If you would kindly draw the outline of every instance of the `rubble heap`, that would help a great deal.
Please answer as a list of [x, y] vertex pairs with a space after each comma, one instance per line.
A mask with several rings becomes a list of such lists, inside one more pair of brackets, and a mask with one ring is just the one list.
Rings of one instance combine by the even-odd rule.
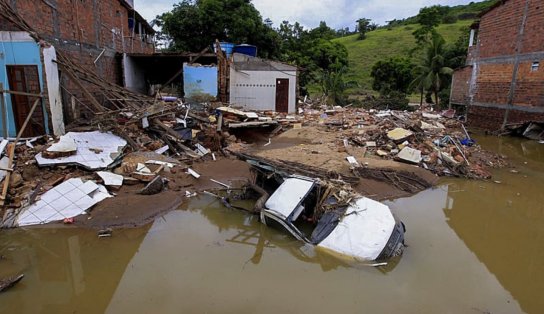
[[304, 125], [317, 126], [328, 132], [334, 132], [336, 136], [336, 143], [339, 148], [348, 151], [354, 148], [360, 148], [360, 153], [347, 160], [352, 164], [355, 173], [362, 175], [369, 172], [362, 169], [365, 163], [358, 160], [366, 158], [375, 158], [392, 160], [419, 166], [441, 176], [450, 176], [480, 179], [487, 179], [492, 176], [488, 169], [495, 167], [502, 167], [506, 165], [504, 157], [487, 152], [472, 139], [461, 121], [455, 118], [455, 113], [451, 111], [437, 113], [424, 110], [417, 110], [413, 112], [388, 110], [382, 111], [360, 109], [338, 108], [331, 110], [317, 110], [308, 108], [300, 111], [304, 118]]

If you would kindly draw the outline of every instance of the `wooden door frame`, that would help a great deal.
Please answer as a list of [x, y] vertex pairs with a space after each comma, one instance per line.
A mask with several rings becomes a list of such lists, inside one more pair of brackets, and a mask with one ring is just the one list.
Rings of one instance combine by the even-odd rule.
[[[286, 78], [276, 78], [275, 80], [275, 84], [276, 88], [275, 93], [276, 98], [275, 99], [275, 111], [280, 112], [284, 112], [288, 113], [289, 111], [290, 83], [290, 79]], [[285, 111], [279, 110], [281, 106], [279, 96], [279, 92], [280, 84], [282, 89], [285, 87], [286, 94], [285, 95]], [[280, 82], [285, 82], [285, 84], [281, 85]]]
[[[15, 65], [11, 64], [5, 64], [9, 89], [13, 91], [18, 91], [13, 85], [15, 78], [12, 78], [12, 71], [21, 71], [23, 76], [21, 80], [24, 89], [22, 92], [37, 94], [41, 94], [42, 88], [40, 78], [40, 66], [35, 64], [19, 64]], [[18, 104], [21, 97], [26, 97], [26, 106], [30, 107], [35, 100], [34, 97], [11, 94], [11, 109], [12, 109], [15, 128], [16, 133], [19, 132], [23, 122], [19, 120], [20, 109]], [[37, 114], [41, 121], [40, 126], [42, 130], [36, 131], [30, 125], [25, 129], [23, 136], [34, 136], [46, 134], [46, 117], [43, 111], [43, 100], [41, 100], [40, 112], [35, 111], [33, 116]], [[36, 74], [38, 83], [38, 90], [35, 91], [29, 90], [25, 69], [30, 67], [32, 67]]]

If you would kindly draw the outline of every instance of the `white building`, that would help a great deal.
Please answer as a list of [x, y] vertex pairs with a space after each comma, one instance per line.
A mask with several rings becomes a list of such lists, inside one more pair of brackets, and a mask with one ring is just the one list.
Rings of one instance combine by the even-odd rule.
[[297, 67], [278, 62], [266, 60], [238, 53], [234, 53], [232, 57], [232, 61], [230, 69], [230, 104], [236, 106], [240, 106], [248, 110], [269, 110], [273, 111], [294, 113], [296, 109], [297, 83]]

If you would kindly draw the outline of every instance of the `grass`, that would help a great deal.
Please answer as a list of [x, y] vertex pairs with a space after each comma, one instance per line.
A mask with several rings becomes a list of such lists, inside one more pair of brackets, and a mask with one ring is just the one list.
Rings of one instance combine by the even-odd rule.
[[[416, 43], [412, 33], [420, 25], [414, 24], [402, 25], [389, 30], [385, 28], [370, 32], [365, 40], [358, 40], [358, 35], [353, 35], [333, 40], [346, 46], [349, 53], [349, 72], [344, 79], [357, 82], [360, 86], [347, 91], [352, 94], [362, 94], [372, 92], [372, 80], [370, 73], [373, 65], [378, 61], [397, 56], [408, 56], [411, 50], [416, 47]], [[436, 29], [445, 39], [449, 43], [455, 42], [462, 33], [462, 29], [472, 24], [473, 20], [462, 20], [452, 24], [442, 24]], [[315, 92], [319, 91], [318, 86], [310, 86], [309, 92]]]

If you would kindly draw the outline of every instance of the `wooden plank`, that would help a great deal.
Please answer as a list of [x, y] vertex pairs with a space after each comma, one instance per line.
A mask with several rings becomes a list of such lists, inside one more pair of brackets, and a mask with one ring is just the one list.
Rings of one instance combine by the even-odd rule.
[[8, 132], [6, 115], [7, 115], [6, 105], [4, 101], [3, 85], [4, 84], [0, 82], [0, 102], [1, 118], [3, 130], [3, 136], [4, 138], [8, 138]]
[[18, 91], [4, 90], [0, 90], [0, 93], [6, 93], [16, 95], [27, 96], [34, 97], [38, 97], [43, 98], [44, 96], [43, 94], [39, 94], [23, 92]]
[[[13, 168], [13, 161], [15, 153], [15, 149], [16, 145], [19, 141], [33, 114], [35, 110], [41, 102], [41, 100], [39, 97], [34, 103], [27, 117], [17, 135], [16, 139], [14, 143], [10, 144], [9, 148], [8, 159], [9, 157], [8, 164], [8, 168]], [[4, 182], [2, 193], [0, 197], [0, 206], [5, 206], [5, 201], [9, 187], [9, 183], [11, 178], [11, 172], [7, 172]]]
[[99, 112], [103, 112], [105, 110], [104, 109], [101, 105], [89, 91], [84, 87], [79, 79], [75, 77], [71, 70], [63, 66], [61, 67], [67, 70], [63, 72], [68, 75], [68, 76], [82, 91], [85, 96], [91, 103], [95, 110]]
[[[154, 124], [164, 130], [169, 135], [179, 140], [183, 140], [183, 138], [176, 132], [171, 128], [166, 125], [161, 121], [157, 118], [153, 119]], [[193, 158], [200, 158], [199, 154], [194, 153], [193, 150], [186, 146], [178, 142], [177, 145], [184, 150], [184, 153]]]

